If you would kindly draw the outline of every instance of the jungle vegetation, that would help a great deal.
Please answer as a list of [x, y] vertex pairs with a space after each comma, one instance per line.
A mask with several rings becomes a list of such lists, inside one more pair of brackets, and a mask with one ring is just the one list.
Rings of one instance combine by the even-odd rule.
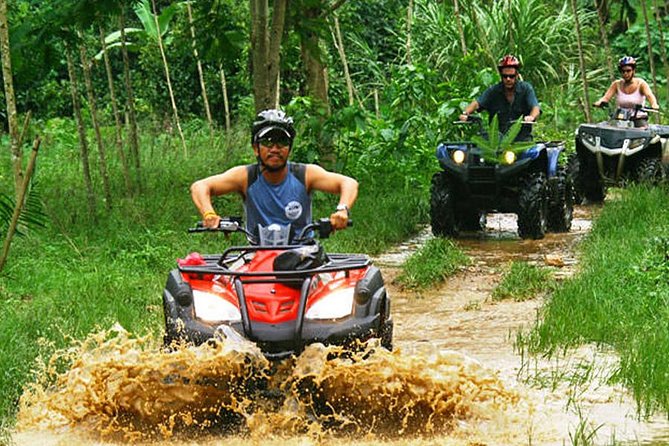
[[[666, 47], [667, 4], [658, 0], [585, 1], [529, 0], [370, 0], [357, 2], [342, 0], [61, 0], [57, 2], [0, 0], [0, 46], [3, 86], [0, 102], [3, 126], [0, 154], [0, 238], [4, 240], [0, 261], [0, 429], [11, 427], [22, 385], [30, 380], [31, 365], [74, 339], [117, 322], [134, 333], [159, 333], [161, 326], [160, 290], [174, 259], [192, 250], [220, 250], [220, 240], [187, 238], [183, 232], [198, 219], [187, 192], [191, 181], [251, 160], [248, 130], [256, 111], [279, 105], [295, 117], [299, 133], [291, 158], [316, 163], [358, 178], [362, 188], [354, 214], [357, 228], [328, 243], [337, 249], [377, 253], [415, 232], [427, 219], [429, 178], [438, 168], [433, 151], [440, 140], [467, 137], [466, 132], [452, 125], [464, 105], [497, 79], [496, 62], [503, 54], [515, 53], [523, 63], [522, 76], [534, 85], [544, 111], [535, 134], [542, 138], [570, 140], [576, 124], [599, 117], [590, 107], [616, 74], [615, 60], [626, 53], [639, 59], [638, 75], [648, 80], [665, 109], [669, 102]], [[661, 387], [648, 391], [657, 378], [625, 361], [622, 371], [630, 370], [639, 380], [630, 381], [642, 400], [669, 409]], [[221, 213], [240, 214], [240, 205], [235, 197], [222, 197], [215, 204]], [[316, 216], [334, 206], [331, 197], [316, 197]], [[666, 280], [666, 267], [652, 267], [654, 280]], [[584, 335], [573, 334], [568, 342], [589, 341]], [[537, 341], [535, 346], [551, 350], [552, 345]], [[669, 336], [655, 338], [667, 348]]]

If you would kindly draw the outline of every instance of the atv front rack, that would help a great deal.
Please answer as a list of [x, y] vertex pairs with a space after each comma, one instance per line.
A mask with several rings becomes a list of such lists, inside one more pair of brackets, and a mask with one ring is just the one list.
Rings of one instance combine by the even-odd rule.
[[293, 246], [272, 247], [256, 246], [230, 247], [219, 255], [207, 255], [203, 257], [207, 265], [185, 266], [178, 266], [179, 271], [186, 274], [192, 273], [197, 274], [210, 274], [237, 277], [257, 278], [243, 281], [245, 283], [265, 283], [282, 282], [286, 280], [309, 277], [319, 273], [347, 271], [365, 268], [372, 264], [368, 256], [361, 254], [328, 254], [329, 261], [325, 264], [316, 268], [290, 271], [271, 271], [249, 272], [230, 269], [228, 265], [235, 263], [246, 255], [253, 252], [271, 250], [285, 250], [301, 248], [301, 244]]

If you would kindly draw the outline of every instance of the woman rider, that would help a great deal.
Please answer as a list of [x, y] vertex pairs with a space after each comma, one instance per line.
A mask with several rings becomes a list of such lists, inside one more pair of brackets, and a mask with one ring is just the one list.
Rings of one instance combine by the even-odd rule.
[[[622, 78], [613, 82], [603, 96], [592, 105], [599, 107], [608, 102], [615, 95], [617, 108], [630, 109], [634, 109], [638, 106], [643, 106], [647, 98], [650, 103], [651, 107], [655, 109], [659, 108], [657, 100], [646, 81], [635, 76], [636, 66], [636, 61], [633, 57], [625, 56], [620, 59], [618, 63]], [[634, 123], [636, 127], [643, 127], [647, 126], [647, 113], [640, 112], [635, 115]]]

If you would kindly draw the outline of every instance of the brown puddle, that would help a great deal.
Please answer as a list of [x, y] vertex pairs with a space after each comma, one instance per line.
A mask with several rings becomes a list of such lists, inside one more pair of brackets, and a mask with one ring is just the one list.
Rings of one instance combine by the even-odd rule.
[[[515, 217], [504, 214], [489, 216], [487, 230], [482, 234], [466, 235], [457, 242], [472, 258], [473, 263], [439, 288], [419, 296], [404, 294], [388, 283], [393, 300], [396, 351], [389, 353], [370, 344], [355, 356], [341, 357], [336, 349], [313, 345], [298, 358], [272, 366], [252, 344], [221, 344], [163, 352], [154, 340], [133, 338], [119, 327], [95, 335], [51, 360], [53, 367], [41, 373], [41, 379], [23, 393], [14, 441], [18, 445], [73, 445], [162, 444], [215, 445], [221, 444], [334, 445], [464, 445], [573, 444], [578, 432], [595, 435], [591, 444], [625, 444], [668, 444], [669, 424], [663, 418], [640, 423], [635, 417], [635, 405], [624, 389], [605, 384], [605, 378], [617, 360], [608, 353], [585, 347], [559, 361], [525, 360], [513, 348], [514, 332], [533, 323], [542, 298], [521, 302], [492, 302], [490, 294], [502, 276], [503, 267], [513, 260], [554, 266], [557, 278], [571, 276], [578, 265], [573, 246], [589, 230], [592, 208], [578, 208], [570, 234], [550, 234], [541, 241], [524, 241], [515, 236]], [[401, 261], [430, 236], [428, 232], [375, 260], [390, 283]], [[591, 370], [584, 380], [573, 378], [584, 370]]]
[[[293, 361], [272, 368], [252, 344], [219, 344], [164, 352], [145, 339], [134, 339], [118, 327], [92, 336], [81, 344], [52, 358], [53, 368], [44, 371], [42, 379], [25, 391], [21, 401], [14, 441], [18, 444], [185, 444], [246, 443], [266, 444], [269, 440], [290, 444], [321, 442], [346, 444], [402, 441], [425, 445], [439, 437], [439, 444], [462, 444], [463, 440], [511, 442], [521, 441], [525, 435], [517, 430], [531, 412], [515, 389], [509, 388], [490, 370], [459, 353], [443, 351], [420, 355], [406, 355], [398, 350], [391, 353], [370, 344], [356, 355], [337, 356], [337, 349], [314, 345]], [[55, 370], [56, 364], [70, 364], [61, 374]]]
[[[471, 257], [472, 263], [437, 289], [415, 295], [393, 289], [396, 345], [408, 352], [455, 350], [496, 370], [502, 382], [522, 388], [526, 398], [535, 405], [534, 422], [545, 430], [554, 433], [554, 438], [541, 440], [527, 436], [524, 444], [625, 444], [669, 444], [669, 421], [661, 415], [645, 421], [637, 419], [635, 401], [624, 388], [607, 384], [607, 378], [618, 364], [614, 353], [588, 346], [570, 352], [562, 359], [527, 358], [513, 349], [515, 337], [519, 329], [531, 327], [543, 302], [543, 297], [517, 302], [509, 300], [493, 301], [490, 295], [501, 279], [506, 267], [517, 260], [551, 268], [558, 281], [573, 275], [578, 267], [576, 245], [589, 231], [592, 219], [599, 207], [579, 207], [575, 211], [571, 232], [562, 234], [547, 234], [543, 240], [521, 240], [516, 233], [516, 220], [513, 214], [489, 214], [485, 233], [465, 234], [455, 242]], [[411, 244], [377, 259], [392, 278], [402, 261], [411, 251]], [[591, 434], [591, 441], [583, 443], [583, 439]], [[580, 431], [584, 437], [574, 440]], [[427, 231], [422, 237], [430, 237]]]

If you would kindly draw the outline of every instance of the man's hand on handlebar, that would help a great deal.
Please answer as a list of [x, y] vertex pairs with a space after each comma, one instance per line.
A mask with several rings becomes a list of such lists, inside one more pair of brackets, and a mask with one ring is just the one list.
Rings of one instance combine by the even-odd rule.
[[330, 222], [334, 230], [346, 229], [349, 220], [348, 216], [348, 212], [345, 210], [340, 210], [331, 214], [330, 218]]
[[205, 213], [203, 220], [203, 225], [208, 228], [218, 228], [221, 220], [220, 216], [214, 213]]

